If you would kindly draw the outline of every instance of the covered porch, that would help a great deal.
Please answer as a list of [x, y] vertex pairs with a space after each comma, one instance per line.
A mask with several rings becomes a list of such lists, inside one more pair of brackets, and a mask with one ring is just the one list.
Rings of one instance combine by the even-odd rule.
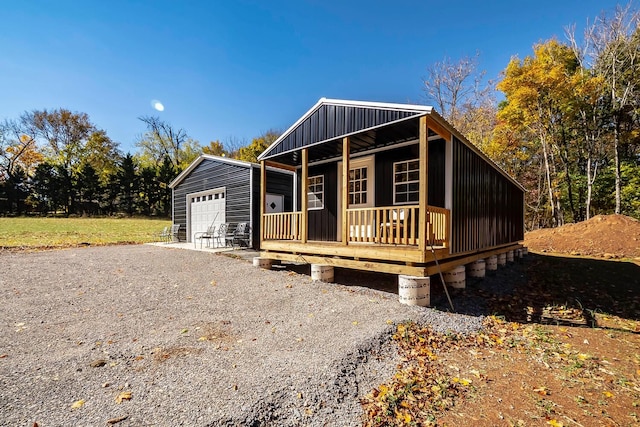
[[[371, 123], [361, 124], [364, 128], [344, 135], [336, 130], [334, 138], [330, 138], [332, 129], [324, 128], [325, 135], [314, 135], [313, 126], [317, 126], [316, 115], [330, 115], [330, 111], [314, 108], [304, 116], [260, 157], [262, 171], [260, 245], [262, 256], [273, 259], [292, 260], [333, 257], [343, 267], [362, 268], [363, 259], [373, 268], [393, 273], [408, 270], [400, 267], [412, 267], [411, 271], [424, 272], [424, 265], [450, 256], [451, 214], [451, 186], [450, 132], [430, 117], [434, 112], [428, 107], [418, 107], [402, 112], [394, 105], [392, 109], [369, 119]], [[294, 171], [298, 177], [294, 193], [298, 197], [292, 212], [265, 213], [267, 199], [264, 172], [267, 166]], [[340, 120], [349, 121], [351, 113], [355, 121], [367, 121], [366, 112], [354, 106], [350, 112], [348, 107], [337, 115]]]

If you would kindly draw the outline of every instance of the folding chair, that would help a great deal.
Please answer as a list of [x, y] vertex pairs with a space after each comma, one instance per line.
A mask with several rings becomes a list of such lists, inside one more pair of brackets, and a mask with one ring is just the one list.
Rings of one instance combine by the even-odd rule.
[[202, 240], [205, 239], [207, 240], [207, 244], [206, 247], [208, 248], [213, 241], [215, 237], [215, 229], [216, 229], [215, 225], [210, 225], [206, 231], [204, 232], [196, 232], [194, 235], [194, 249], [196, 246], [196, 240], [200, 239], [200, 248], [202, 248]]
[[233, 234], [232, 239], [232, 247], [235, 247], [236, 242], [240, 248], [242, 246], [248, 247], [250, 239], [250, 227], [248, 223], [239, 223], [236, 229]]
[[228, 230], [229, 225], [228, 223], [224, 223], [219, 226], [215, 239], [216, 238], [217, 243], [216, 247], [220, 247], [224, 245], [222, 243], [224, 240], [224, 244], [226, 247], [226, 237]]
[[175, 224], [171, 226], [170, 235], [170, 241], [173, 242], [180, 242], [179, 235], [180, 224]]

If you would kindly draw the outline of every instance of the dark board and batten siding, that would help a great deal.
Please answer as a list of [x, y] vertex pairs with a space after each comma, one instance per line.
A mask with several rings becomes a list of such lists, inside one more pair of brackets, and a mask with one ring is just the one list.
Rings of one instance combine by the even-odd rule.
[[[337, 196], [338, 180], [336, 163], [321, 164], [323, 165], [310, 166], [308, 174], [311, 177], [322, 175], [324, 176], [324, 205], [323, 209], [316, 209], [308, 210], [308, 239], [319, 241], [337, 241], [337, 236], [338, 200]], [[302, 185], [301, 178], [301, 174], [298, 174], [298, 189], [297, 210], [301, 211], [301, 191], [307, 191], [307, 186]]]
[[277, 145], [273, 147], [263, 155], [266, 159], [294, 149], [299, 149], [323, 141], [332, 140], [345, 135], [418, 115], [417, 111], [407, 111], [387, 109], [378, 109], [366, 107], [337, 105], [326, 104], [321, 106], [301, 123]]
[[[418, 143], [382, 152], [375, 154], [375, 186], [376, 190], [375, 199], [376, 206], [390, 206], [394, 205], [393, 194], [393, 186], [394, 178], [393, 163], [401, 161], [413, 160], [419, 158]], [[442, 139], [429, 141], [428, 180], [428, 202], [429, 206], [445, 207], [445, 148], [446, 142]]]
[[226, 207], [225, 220], [229, 223], [250, 222], [250, 168], [229, 163], [220, 162], [210, 159], [205, 159], [186, 177], [173, 190], [173, 224], [181, 224], [180, 233], [180, 240], [187, 240], [186, 232], [187, 222], [187, 195], [194, 193], [225, 187], [226, 191], [225, 199]]
[[464, 253], [516, 242], [524, 238], [524, 223], [523, 218], [524, 202], [522, 190], [471, 149], [454, 137], [453, 142], [453, 187], [452, 234], [451, 249], [452, 253]]
[[[266, 176], [266, 193], [284, 195], [284, 201], [283, 208], [285, 212], [291, 212], [293, 209], [293, 184], [294, 174], [287, 172], [278, 172], [267, 169]], [[260, 181], [261, 171], [258, 165], [253, 167], [252, 177], [253, 183], [253, 220], [252, 233], [254, 245], [257, 249], [260, 239], [259, 229], [260, 223]]]

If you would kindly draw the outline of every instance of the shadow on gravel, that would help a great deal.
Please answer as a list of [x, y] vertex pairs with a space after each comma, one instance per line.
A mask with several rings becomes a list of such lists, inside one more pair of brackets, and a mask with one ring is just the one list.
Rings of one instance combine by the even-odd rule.
[[524, 323], [530, 322], [595, 327], [604, 326], [599, 323], [597, 315], [603, 313], [630, 320], [640, 320], [640, 266], [632, 262], [617, 261], [536, 254], [531, 254], [526, 258], [488, 275], [485, 279], [467, 279], [467, 289], [457, 298], [465, 300], [467, 304], [472, 301], [483, 306], [487, 314], [503, 315], [506, 320]]
[[[397, 275], [376, 272], [355, 270], [340, 268], [334, 268], [334, 281], [333, 283], [346, 286], [358, 286], [389, 293], [394, 298], [398, 296]], [[280, 267], [274, 268], [285, 268], [290, 271], [309, 276], [311, 275], [309, 264], [284, 264]]]
[[[449, 289], [455, 313], [477, 316], [490, 315], [504, 316], [505, 320], [524, 323], [543, 323], [598, 327], [597, 314], [604, 313], [630, 320], [640, 320], [640, 266], [631, 262], [559, 256], [531, 253], [526, 257], [488, 274], [484, 279], [467, 278], [465, 290]], [[334, 282], [346, 286], [359, 286], [389, 293], [390, 297], [397, 298], [397, 275], [336, 268]], [[452, 312], [438, 275], [431, 277], [431, 306], [437, 310]], [[310, 266], [289, 264], [282, 267], [300, 274], [310, 275]]]

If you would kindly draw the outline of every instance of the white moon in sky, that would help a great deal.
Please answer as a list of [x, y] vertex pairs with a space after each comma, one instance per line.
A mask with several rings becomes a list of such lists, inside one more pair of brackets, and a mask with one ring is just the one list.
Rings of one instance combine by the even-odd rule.
[[160, 101], [156, 100], [152, 100], [151, 103], [152, 106], [155, 110], [160, 111], [164, 111], [164, 106]]

